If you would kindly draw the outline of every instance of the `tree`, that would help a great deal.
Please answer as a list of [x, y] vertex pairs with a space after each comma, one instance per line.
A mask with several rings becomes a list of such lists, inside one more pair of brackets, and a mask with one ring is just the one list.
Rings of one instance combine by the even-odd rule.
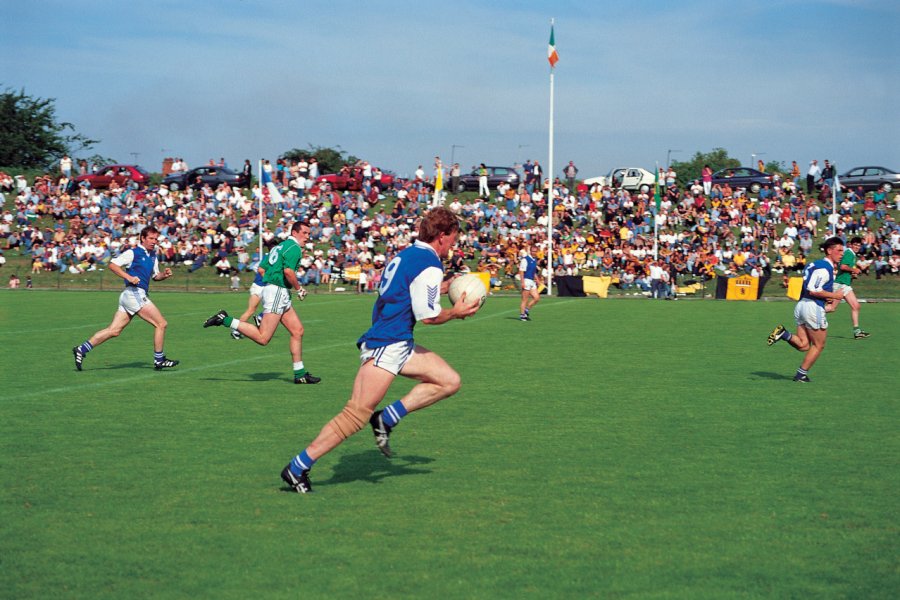
[[715, 148], [710, 152], [705, 154], [698, 151], [691, 160], [683, 162], [675, 161], [671, 163], [672, 168], [676, 171], [678, 182], [683, 186], [695, 180], [699, 180], [704, 166], [709, 165], [713, 172], [726, 168], [738, 167], [742, 165], [739, 160], [734, 158], [729, 157], [727, 151], [722, 148]]
[[340, 146], [330, 147], [316, 146], [309, 144], [308, 150], [303, 150], [295, 148], [282, 154], [281, 158], [288, 160], [298, 160], [301, 158], [310, 158], [315, 157], [318, 164], [320, 173], [337, 173], [344, 165], [348, 165], [356, 164], [360, 159], [352, 155], [348, 155]]
[[70, 122], [57, 122], [55, 100], [38, 98], [27, 95], [23, 89], [17, 92], [7, 89], [0, 94], [0, 165], [13, 167], [46, 169], [66, 154], [72, 156], [81, 150], [89, 148], [99, 142], [75, 132], [74, 127]]

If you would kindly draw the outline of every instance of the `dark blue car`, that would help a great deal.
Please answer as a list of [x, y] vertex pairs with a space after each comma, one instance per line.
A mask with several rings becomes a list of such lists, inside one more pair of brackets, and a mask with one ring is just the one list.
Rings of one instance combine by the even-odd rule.
[[746, 188], [753, 193], [758, 193], [763, 185], [772, 185], [774, 180], [772, 176], [752, 168], [744, 167], [737, 167], [723, 169], [714, 173], [712, 177], [712, 185], [723, 185], [727, 183], [731, 188]]

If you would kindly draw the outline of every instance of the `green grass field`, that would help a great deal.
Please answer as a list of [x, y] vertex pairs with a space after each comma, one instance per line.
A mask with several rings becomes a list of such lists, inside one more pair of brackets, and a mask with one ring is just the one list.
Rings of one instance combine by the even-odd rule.
[[[416, 329], [418, 342], [441, 353], [464, 377], [460, 394], [404, 420], [391, 439], [396, 455], [390, 462], [379, 453], [365, 430], [319, 462], [311, 475], [316, 494], [302, 496], [286, 491], [278, 472], [345, 403], [358, 362], [354, 341], [368, 324], [373, 297], [317, 295], [297, 306], [306, 326], [304, 361], [324, 382], [317, 386], [293, 386], [284, 332], [265, 348], [200, 325], [217, 308], [241, 313], [247, 295], [159, 293], [153, 297], [169, 321], [166, 351], [183, 363], [171, 372], [152, 370], [151, 328], [141, 321], [88, 355], [83, 373], [74, 370], [70, 348], [107, 324], [115, 309], [117, 292], [0, 291], [2, 388], [0, 399], [0, 598], [257, 598], [893, 598], [900, 587], [897, 501], [900, 496], [897, 375], [900, 304], [865, 303], [861, 322], [872, 338], [852, 340], [847, 306], [832, 316], [828, 346], [804, 386], [789, 380], [802, 355], [782, 344], [768, 348], [764, 339], [774, 323], [791, 321], [793, 303], [568, 299], [549, 299], [536, 306], [533, 323], [518, 322], [516, 298], [492, 298], [472, 320]], [[387, 399], [398, 399], [411, 384], [398, 380]]]

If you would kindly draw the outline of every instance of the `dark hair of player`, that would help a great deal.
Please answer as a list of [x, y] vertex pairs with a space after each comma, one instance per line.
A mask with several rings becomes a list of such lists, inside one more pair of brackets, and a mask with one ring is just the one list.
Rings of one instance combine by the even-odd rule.
[[832, 247], [839, 245], [843, 245], [843, 240], [836, 236], [827, 239], [820, 247], [821, 251], [826, 252]]
[[150, 234], [154, 233], [159, 234], [159, 230], [153, 226], [147, 226], [141, 231], [140, 235], [140, 239], [143, 240], [147, 238]]

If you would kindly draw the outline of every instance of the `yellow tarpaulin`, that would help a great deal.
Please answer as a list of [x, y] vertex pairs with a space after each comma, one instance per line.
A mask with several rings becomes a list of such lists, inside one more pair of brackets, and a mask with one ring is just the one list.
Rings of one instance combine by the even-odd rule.
[[601, 277], [585, 276], [583, 279], [583, 291], [587, 294], [596, 294], [600, 298], [607, 298], [609, 285], [611, 284], [612, 278], [608, 276]]

